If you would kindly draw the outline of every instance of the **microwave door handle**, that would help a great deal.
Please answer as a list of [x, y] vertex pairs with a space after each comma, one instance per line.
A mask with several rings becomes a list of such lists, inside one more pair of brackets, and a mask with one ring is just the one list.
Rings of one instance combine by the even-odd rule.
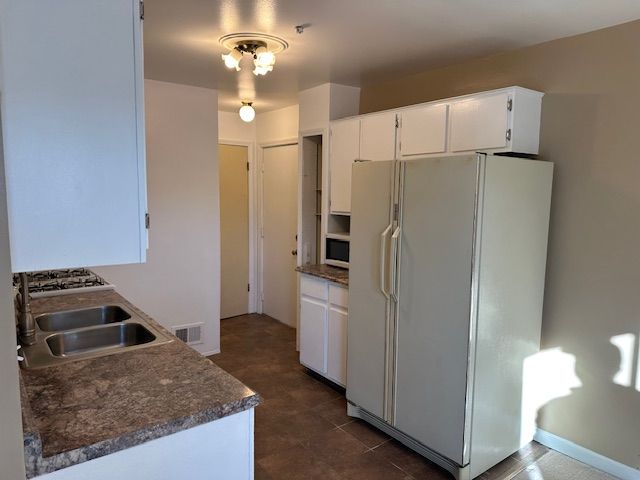
[[391, 224], [381, 233], [380, 252], [380, 290], [387, 300], [390, 298], [390, 295], [386, 288], [386, 283], [387, 277], [386, 268], [387, 238], [391, 230], [392, 226]]
[[399, 225], [394, 232], [391, 238], [391, 251], [392, 253], [390, 257], [391, 269], [391, 290], [390, 295], [397, 304], [398, 300], [398, 285], [397, 278], [398, 246], [399, 240], [401, 233], [401, 228]]

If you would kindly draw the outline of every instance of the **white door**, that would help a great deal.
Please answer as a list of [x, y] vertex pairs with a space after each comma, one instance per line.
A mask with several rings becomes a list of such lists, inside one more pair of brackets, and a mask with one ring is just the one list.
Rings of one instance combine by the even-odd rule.
[[509, 121], [508, 101], [510, 96], [507, 92], [480, 96], [451, 103], [451, 152], [474, 151], [488, 149], [503, 148], [507, 146], [507, 132]]
[[381, 161], [386, 161], [395, 159], [396, 142], [396, 112], [392, 111], [361, 118], [360, 145], [360, 159], [364, 160]]
[[249, 259], [249, 201], [248, 178], [248, 150], [247, 146], [225, 145], [219, 145], [220, 218], [221, 244], [221, 295], [220, 318], [227, 318], [248, 313]]
[[444, 104], [423, 106], [402, 111], [401, 116], [400, 141], [400, 157], [405, 157], [446, 152], [447, 119], [448, 105]]
[[318, 300], [303, 296], [300, 301], [300, 362], [306, 366], [320, 373], [325, 374], [327, 370], [326, 365], [327, 323], [327, 305], [325, 301]]
[[360, 120], [356, 118], [332, 123], [331, 127], [330, 150], [330, 210], [332, 214], [348, 214], [351, 210], [351, 184], [352, 166], [355, 160], [359, 158]]
[[297, 290], [296, 263], [297, 210], [298, 146], [293, 145], [263, 148], [263, 179], [262, 206], [263, 212], [262, 271], [263, 313], [295, 328], [296, 323]]

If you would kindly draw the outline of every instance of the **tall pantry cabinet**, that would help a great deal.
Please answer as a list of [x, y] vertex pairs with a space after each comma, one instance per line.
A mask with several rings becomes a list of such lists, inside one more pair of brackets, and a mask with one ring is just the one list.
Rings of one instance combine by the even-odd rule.
[[13, 272], [58, 268], [144, 262], [147, 249], [142, 37], [142, 3], [137, 0], [19, 0], [3, 0], [0, 4], [1, 91], [1, 109], [12, 268]]

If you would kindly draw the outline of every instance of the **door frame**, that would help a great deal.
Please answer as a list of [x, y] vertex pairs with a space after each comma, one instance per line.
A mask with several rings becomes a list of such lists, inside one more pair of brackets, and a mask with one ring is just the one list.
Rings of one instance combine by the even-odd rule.
[[247, 157], [249, 168], [247, 176], [248, 180], [249, 208], [248, 212], [249, 232], [249, 281], [248, 304], [247, 308], [248, 313], [254, 313], [258, 311], [259, 306], [261, 310], [261, 302], [258, 302], [258, 230], [259, 221], [258, 214], [258, 196], [256, 168], [257, 166], [255, 151], [256, 149], [255, 142], [242, 141], [219, 138], [218, 145], [226, 145], [247, 147]]
[[[256, 279], [256, 292], [260, 292], [256, 300], [256, 313], [263, 314], [263, 308], [264, 296], [263, 279], [264, 267], [263, 263], [264, 253], [264, 221], [263, 196], [264, 190], [263, 186], [264, 176], [264, 150], [268, 148], [295, 145], [299, 148], [299, 140], [298, 136], [275, 141], [258, 143], [257, 154], [256, 183], [256, 199], [257, 223], [256, 242], [257, 246]], [[297, 175], [298, 183], [297, 188], [299, 191], [300, 162], [298, 153]]]

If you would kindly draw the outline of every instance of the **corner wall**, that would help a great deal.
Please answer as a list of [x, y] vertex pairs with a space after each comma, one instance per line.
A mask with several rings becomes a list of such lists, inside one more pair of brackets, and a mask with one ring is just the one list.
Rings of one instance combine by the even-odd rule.
[[148, 199], [150, 217], [149, 246], [146, 264], [94, 268], [96, 272], [115, 284], [119, 292], [166, 327], [204, 322], [204, 344], [193, 346], [202, 353], [211, 354], [219, 351], [220, 268], [219, 198], [217, 157], [218, 147], [218, 123], [217, 90], [145, 80], [145, 97]]
[[0, 477], [17, 480], [25, 478], [25, 465], [20, 397], [19, 390], [18, 363], [15, 349], [17, 344], [15, 316], [11, 282], [12, 278], [10, 252], [4, 167], [1, 132], [0, 128], [0, 424], [2, 433], [0, 437], [0, 464], [1, 468]]
[[640, 468], [640, 243], [640, 160], [638, 150], [638, 134], [640, 126], [640, 20], [610, 28], [443, 68], [361, 88], [361, 113], [369, 112], [513, 85], [518, 85], [546, 92], [542, 108], [541, 157], [555, 163], [542, 341], [543, 349], [557, 349], [575, 358], [579, 386], [564, 383], [557, 375], [563, 366], [554, 364], [541, 373], [547, 385], [566, 390], [563, 395], [550, 398], [539, 414], [539, 425], [545, 430], [634, 468]]

